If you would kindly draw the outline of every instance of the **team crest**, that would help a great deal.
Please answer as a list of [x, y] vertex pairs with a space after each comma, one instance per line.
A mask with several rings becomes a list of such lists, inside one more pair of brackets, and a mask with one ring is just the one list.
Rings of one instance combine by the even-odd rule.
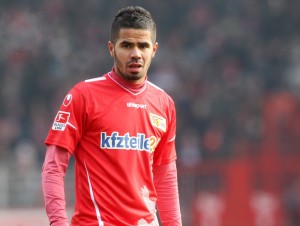
[[151, 123], [153, 126], [158, 128], [165, 132], [166, 132], [166, 119], [160, 116], [156, 115], [152, 113], [150, 113], [150, 117]]
[[52, 130], [64, 131], [69, 120], [70, 114], [69, 112], [59, 111], [56, 116], [52, 127]]

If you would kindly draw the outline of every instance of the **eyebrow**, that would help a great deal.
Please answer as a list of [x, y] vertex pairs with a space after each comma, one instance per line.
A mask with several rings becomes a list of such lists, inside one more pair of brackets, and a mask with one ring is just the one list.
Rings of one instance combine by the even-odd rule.
[[[135, 42], [133, 42], [125, 40], [123, 40], [120, 44], [120, 45], [127, 44], [131, 45]], [[138, 42], [138, 45], [141, 45], [149, 47], [150, 46], [149, 42]]]

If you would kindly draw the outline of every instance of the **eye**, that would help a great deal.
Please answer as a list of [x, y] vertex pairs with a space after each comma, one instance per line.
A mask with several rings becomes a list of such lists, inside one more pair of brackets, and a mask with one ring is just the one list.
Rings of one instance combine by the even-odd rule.
[[143, 43], [139, 45], [139, 48], [144, 49], [148, 48], [150, 46], [146, 43]]
[[122, 43], [121, 46], [122, 47], [127, 49], [131, 47], [131, 44], [129, 43]]

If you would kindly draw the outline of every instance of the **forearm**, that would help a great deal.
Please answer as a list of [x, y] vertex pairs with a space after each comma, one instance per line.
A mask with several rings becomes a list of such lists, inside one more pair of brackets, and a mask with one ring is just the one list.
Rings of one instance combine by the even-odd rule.
[[46, 210], [49, 220], [51, 226], [69, 226], [66, 210], [66, 205], [64, 189], [64, 178], [70, 155], [67, 151], [63, 149], [56, 146], [48, 146], [46, 153], [45, 160], [42, 171], [42, 185], [43, 191]]
[[161, 222], [163, 226], [180, 226], [182, 225], [180, 208], [179, 201], [178, 187], [177, 178], [177, 171], [175, 162], [172, 163], [156, 166], [153, 167], [154, 181], [155, 187], [157, 194], [158, 198], [157, 202], [157, 206], [159, 213]]

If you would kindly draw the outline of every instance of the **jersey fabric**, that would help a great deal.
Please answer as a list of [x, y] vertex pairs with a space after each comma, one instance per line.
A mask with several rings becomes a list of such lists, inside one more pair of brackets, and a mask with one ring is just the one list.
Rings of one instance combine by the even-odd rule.
[[157, 197], [153, 181], [152, 165], [168, 164], [176, 159], [175, 142], [176, 118], [174, 103], [170, 96], [161, 89], [147, 80], [142, 89], [136, 93], [122, 85], [117, 79], [116, 72], [112, 71], [102, 76], [81, 82], [74, 86], [66, 96], [55, 118], [45, 142], [48, 145], [56, 145], [66, 149], [75, 156], [76, 203], [71, 226], [93, 226], [152, 225], [158, 225], [157, 221], [155, 205]]

